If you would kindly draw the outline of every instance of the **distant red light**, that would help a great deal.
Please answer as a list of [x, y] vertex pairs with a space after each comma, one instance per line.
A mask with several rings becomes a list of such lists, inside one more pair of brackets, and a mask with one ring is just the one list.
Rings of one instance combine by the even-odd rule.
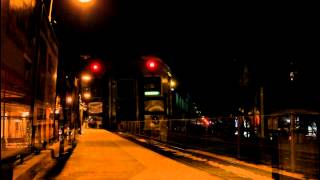
[[93, 72], [100, 72], [101, 68], [101, 65], [100, 64], [95, 62], [96, 63], [92, 63], [90, 66], [90, 70]]
[[152, 60], [148, 60], [146, 64], [147, 69], [150, 71], [155, 71], [157, 69], [158, 65], [158, 64], [155, 60], [151, 59]]
[[201, 118], [205, 126], [208, 126], [210, 123], [208, 119], [209, 118], [203, 117]]

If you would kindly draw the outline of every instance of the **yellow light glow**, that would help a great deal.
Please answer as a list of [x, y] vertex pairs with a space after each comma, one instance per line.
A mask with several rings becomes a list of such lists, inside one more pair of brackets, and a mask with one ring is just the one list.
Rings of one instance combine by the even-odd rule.
[[22, 117], [28, 117], [29, 116], [29, 112], [22, 112]]
[[170, 87], [175, 87], [176, 86], [176, 82], [173, 80], [171, 80], [170, 83]]
[[93, 1], [91, 0], [79, 0], [80, 3], [87, 3]]
[[73, 1], [69, 1], [72, 2], [73, 5], [72, 6], [80, 8], [79, 10], [81, 9], [85, 11], [87, 11], [92, 8], [88, 8], [95, 4], [95, 0], [71, 0]]
[[34, 0], [10, 0], [9, 3], [9, 7], [13, 9], [25, 9], [34, 8], [35, 6], [36, 1]]
[[73, 100], [71, 96], [67, 96], [66, 99], [67, 104], [71, 104]]
[[92, 79], [92, 76], [88, 74], [83, 74], [85, 75], [82, 75], [81, 79], [84, 81], [88, 82], [89, 81]]
[[56, 80], [57, 78], [57, 73], [54, 73], [53, 75], [53, 79]]
[[85, 99], [90, 99], [91, 98], [91, 94], [89, 92], [85, 92], [83, 95]]
[[163, 78], [162, 81], [163, 84], [167, 84], [168, 83], [168, 79], [167, 78]]

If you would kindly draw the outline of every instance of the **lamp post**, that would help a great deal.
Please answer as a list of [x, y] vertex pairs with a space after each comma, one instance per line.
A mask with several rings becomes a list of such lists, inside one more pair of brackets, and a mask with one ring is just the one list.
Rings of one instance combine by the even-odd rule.
[[71, 134], [70, 132], [73, 125], [73, 129], [75, 125], [75, 122], [71, 120], [75, 120], [72, 118], [73, 108], [73, 104], [75, 100], [73, 98], [73, 93], [72, 91], [71, 95], [67, 95], [66, 98], [66, 103], [67, 107], [66, 105], [67, 119], [65, 120], [68, 120], [69, 119], [67, 127], [67, 132], [68, 142], [70, 143], [72, 141], [71, 138]]
[[[74, 104], [75, 103], [79, 103], [80, 97], [78, 101], [77, 99], [72, 99], [66, 95], [67, 88], [66, 90], [67, 83], [64, 81], [68, 81], [67, 78], [68, 80], [67, 76], [63, 75], [62, 76], [62, 83], [61, 87], [62, 87], [60, 94], [61, 93], [61, 102], [63, 118], [62, 116], [61, 121], [59, 124], [59, 134], [60, 136], [59, 141], [60, 139], [59, 155], [61, 156], [64, 151], [64, 127], [67, 121], [68, 115], [66, 114], [70, 111], [66, 109], [66, 107], [70, 108], [75, 106], [71, 106], [70, 103]], [[48, 19], [50, 24], [52, 24], [52, 13], [54, 4], [54, 0], [50, 0], [50, 5], [48, 15]], [[88, 3], [95, 1], [93, 0], [71, 0], [74, 1], [76, 3], [85, 5], [86, 4], [90, 4]], [[62, 68], [59, 62], [59, 67], [57, 68], [61, 69]], [[60, 73], [60, 74], [64, 74], [62, 69]], [[76, 129], [74, 129], [74, 134], [76, 131]], [[65, 76], [66, 78], [66, 79], [64, 78]], [[79, 108], [78, 105], [77, 108]], [[34, 136], [35, 135], [31, 136], [34, 137]], [[35, 140], [31, 141], [34, 142], [34, 141]]]
[[[86, 113], [84, 117], [83, 114], [85, 112], [87, 112], [87, 104], [88, 100], [91, 99], [91, 93], [88, 89], [87, 87], [89, 84], [92, 80], [93, 79], [92, 75], [87, 73], [83, 73], [80, 78], [81, 80], [79, 84], [79, 101], [80, 105], [79, 107], [80, 113], [79, 111], [80, 121], [80, 132], [82, 132], [82, 127], [83, 119], [86, 119], [87, 117], [87, 113]], [[85, 127], [87, 127], [87, 124], [85, 124]], [[86, 87], [85, 89], [82, 88]]]
[[173, 113], [173, 101], [174, 95], [175, 91], [174, 93], [176, 86], [176, 81], [173, 80], [171, 76], [170, 78], [169, 85], [169, 114], [171, 117], [172, 119]]
[[87, 92], [85, 92], [84, 94], [83, 92], [84, 99], [90, 99], [91, 97], [91, 93]]

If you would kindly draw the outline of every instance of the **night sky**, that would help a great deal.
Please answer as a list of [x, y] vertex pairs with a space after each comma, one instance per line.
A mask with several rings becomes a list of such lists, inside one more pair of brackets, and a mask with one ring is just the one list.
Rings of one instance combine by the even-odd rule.
[[[54, 17], [57, 21], [56, 29], [63, 52], [68, 57], [75, 57], [80, 54], [93, 54], [117, 61], [129, 61], [140, 55], [153, 54], [163, 59], [170, 67], [182, 85], [189, 90], [193, 98], [198, 102], [208, 111], [218, 111], [232, 107], [233, 100], [238, 97], [234, 92], [239, 80], [239, 73], [243, 64], [248, 64], [252, 71], [258, 71], [270, 83], [282, 76], [286, 76], [290, 62], [294, 61], [299, 69], [308, 72], [308, 77], [314, 77], [304, 81], [311, 81], [316, 80], [317, 73], [309, 74], [317, 71], [315, 64], [319, 57], [319, 32], [317, 16], [311, 5], [293, 4], [273, 4], [235, 3], [227, 2], [223, 4], [209, 1], [184, 1], [164, 0], [160, 1], [152, 0], [145, 1], [113, 0], [96, 0], [95, 4], [87, 8], [76, 6], [68, 1], [60, 1], [56, 0], [54, 6]], [[69, 63], [75, 58], [67, 58]]]

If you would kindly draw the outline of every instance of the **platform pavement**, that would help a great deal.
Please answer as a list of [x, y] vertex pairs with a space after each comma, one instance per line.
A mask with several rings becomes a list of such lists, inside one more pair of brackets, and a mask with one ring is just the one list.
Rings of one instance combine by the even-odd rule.
[[60, 179], [111, 179], [130, 179], [134, 180], [139, 179], [148, 179], [159, 180], [178, 179], [189, 180], [200, 179], [221, 179], [205, 172], [188, 166], [168, 158], [125, 139], [111, 132], [100, 129], [86, 129], [79, 140], [77, 145], [72, 154], [59, 175], [49, 178]]

